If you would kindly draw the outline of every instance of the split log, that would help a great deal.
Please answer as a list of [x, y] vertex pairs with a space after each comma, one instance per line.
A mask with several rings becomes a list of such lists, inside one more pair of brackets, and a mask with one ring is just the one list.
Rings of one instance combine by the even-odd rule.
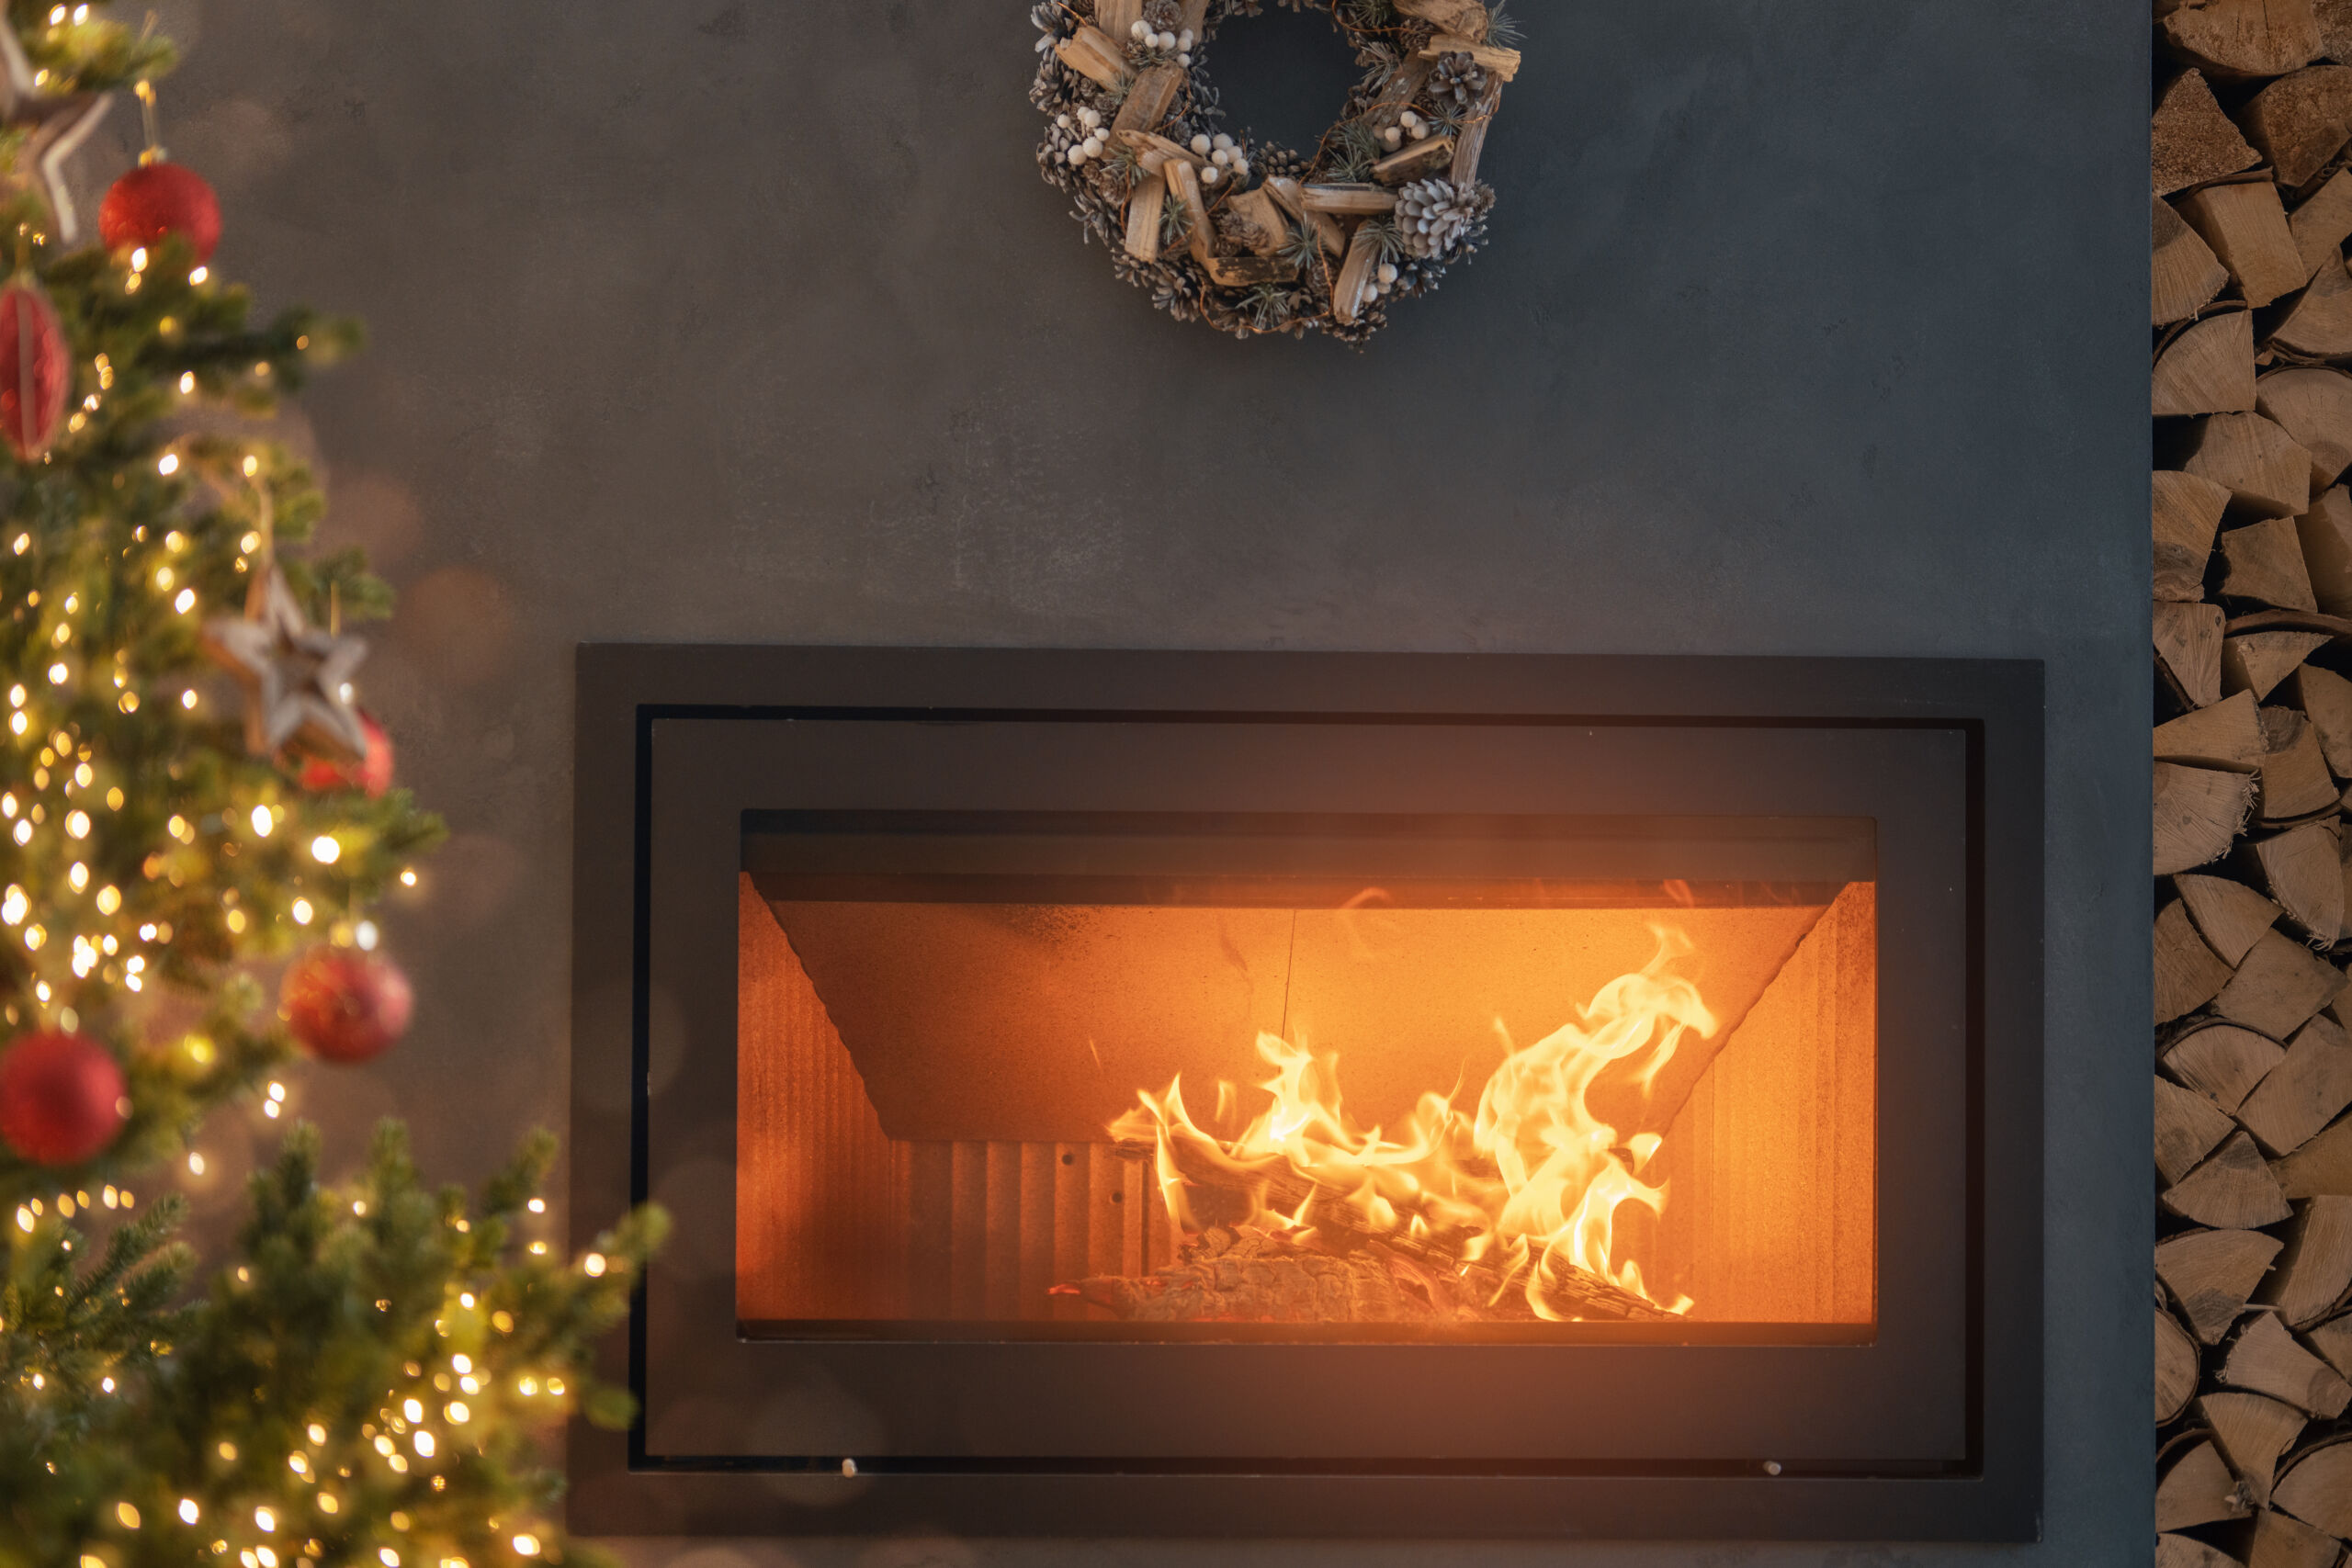
[[1304, 188], [1299, 181], [1285, 175], [1267, 179], [1264, 187], [1283, 209], [1313, 230], [1323, 251], [1334, 259], [1344, 255], [1348, 239], [1337, 220], [1328, 213], [1309, 209], [1306, 203]]
[[1094, 9], [1094, 21], [1098, 28], [1114, 39], [1127, 39], [1135, 23], [1142, 19], [1142, 0], [1097, 0]]
[[1171, 158], [1162, 166], [1161, 175], [1170, 197], [1176, 200], [1185, 212], [1188, 220], [1187, 243], [1194, 259], [1205, 266], [1211, 256], [1210, 244], [1213, 233], [1195, 168], [1189, 161]]
[[[2229, 281], [2228, 273], [2208, 245], [2165, 200], [2152, 196], [2152, 325], [2162, 327], [2190, 317], [2217, 297]], [[1482, 143], [1485, 127], [1483, 121], [1464, 130], [1464, 145], [1475, 134]], [[2290, 231], [2297, 234], [2300, 254], [2302, 240], [2290, 218]], [[2318, 227], [2320, 215], [2314, 214], [2313, 226]]]
[[1287, 246], [1291, 232], [1287, 221], [1272, 194], [1263, 186], [1228, 197], [1225, 209], [1230, 218], [1238, 218], [1251, 235], [1247, 238], [1238, 235], [1247, 246], [1261, 257], [1278, 254]]
[[2240, 1486], [2209, 1434], [2199, 1433], [2160, 1460], [2170, 1458], [2170, 1465], [2162, 1469], [2155, 1496], [2154, 1525], [2160, 1532], [2245, 1517], [2250, 1511]]
[[2199, 476], [2170, 469], [2154, 471], [2152, 477], [2155, 600], [2195, 602], [2202, 597], [2204, 575], [2218, 527], [2231, 498], [2227, 488]]
[[1441, 168], [1450, 168], [1453, 159], [1454, 141], [1451, 136], [1432, 135], [1376, 161], [1371, 169], [1375, 181], [1385, 186], [1401, 186], [1434, 174]]
[[2229, 1024], [2209, 1023], [2174, 1040], [2165, 1050], [2162, 1060], [2166, 1072], [2177, 1081], [2200, 1093], [2225, 1112], [2234, 1112], [2264, 1077], [2284, 1058], [2284, 1049], [2273, 1041], [2246, 1029]]
[[2224, 574], [2218, 591], [2222, 596], [2276, 607], [2316, 612], [2317, 607], [2294, 518], [2280, 516], [2224, 531], [2217, 541], [2224, 562]]
[[1193, 152], [1187, 147], [1156, 132], [1129, 130], [1115, 132], [1114, 139], [1129, 147], [1136, 153], [1142, 168], [1148, 174], [1163, 177], [1166, 164], [1171, 161], [1186, 163], [1197, 171], [1208, 165], [1208, 160]]
[[1303, 200], [1307, 209], [1342, 216], [1379, 215], [1393, 211], [1398, 200], [1396, 192], [1376, 186], [1359, 184], [1307, 184], [1301, 187]]
[[2182, 5], [2163, 18], [2160, 34], [2170, 51], [2221, 79], [2278, 76], [2306, 64], [2321, 53], [2320, 35], [2310, 0], [2182, 0]]
[[[1216, 1191], [1248, 1194], [1272, 1210], [1293, 1216], [1304, 1213], [1314, 1230], [1340, 1238], [1341, 1251], [1351, 1252], [1365, 1245], [1385, 1248], [1423, 1269], [1464, 1280], [1489, 1301], [1512, 1292], [1524, 1297], [1524, 1287], [1487, 1264], [1466, 1262], [1433, 1235], [1415, 1235], [1409, 1228], [1411, 1214], [1401, 1213], [1395, 1229], [1380, 1230], [1360, 1217], [1346, 1202], [1346, 1195], [1282, 1164], [1241, 1171], [1214, 1160], [1185, 1140], [1175, 1140], [1169, 1149], [1177, 1172], [1193, 1186]], [[1607, 1280], [1573, 1266], [1557, 1263], [1554, 1276], [1543, 1284], [1547, 1304], [1564, 1317], [1644, 1321], [1674, 1321], [1676, 1315]], [[1149, 1158], [1150, 1145], [1121, 1145], [1123, 1155]]]
[[2216, 1229], [2251, 1229], [2279, 1223], [2291, 1217], [2292, 1210], [2251, 1137], [2242, 1131], [2226, 1139], [2220, 1149], [2178, 1183], [2159, 1195], [2160, 1206], [2178, 1217]]
[[2303, 1332], [2300, 1338], [2341, 1375], [2352, 1381], [2352, 1315], [2334, 1317]]
[[1137, 75], [1113, 122], [1114, 130], [1157, 131], [1168, 118], [1178, 94], [1187, 79], [1187, 72], [1174, 64], [1151, 65]]
[[2337, 1442], [2312, 1450], [2287, 1465], [2275, 1489], [2276, 1503], [2282, 1511], [2335, 1537], [2352, 1536], [2352, 1443]]
[[2218, 1346], [2270, 1268], [2283, 1243], [2258, 1231], [2195, 1231], [2167, 1240], [2154, 1247], [2155, 1272], [2196, 1337], [2204, 1345]]
[[2290, 1041], [2285, 1055], [2237, 1109], [2237, 1120], [2275, 1156], [2288, 1156], [2312, 1139], [2352, 1102], [2352, 1040], [2342, 1027], [2324, 1015], [2313, 1019]]
[[[2315, 729], [2302, 714], [2290, 707], [2273, 706], [2259, 710], [2267, 750], [2260, 770], [2259, 816], [2266, 826], [2275, 826], [2335, 807], [2337, 791], [2323, 754]], [[2321, 943], [2333, 943], [2341, 926], [2342, 893], [2339, 858], [2333, 835], [2315, 824], [2310, 829], [2325, 841], [2287, 834], [2255, 846], [2267, 871], [2270, 851], [2280, 856], [2294, 855], [2308, 873], [2302, 881], [2282, 885], [2267, 875], [2271, 895]]]
[[1458, 35], [1440, 33], [1418, 52], [1419, 57], [1434, 62], [1452, 53], [1465, 53], [1490, 73], [1506, 82], [1513, 80], [1522, 59], [1521, 51], [1480, 43]]
[[2152, 416], [2182, 417], [2211, 413], [2251, 412], [2256, 409], [2256, 367], [2252, 313], [2245, 310], [2224, 310], [2191, 322], [2170, 339], [2156, 357], [2152, 377]]
[[2203, 417], [2192, 427], [2186, 458], [2179, 465], [2184, 470], [2213, 480], [2231, 491], [2233, 506], [2252, 516], [2293, 517], [2310, 510], [2312, 461], [2309, 454], [2276, 423], [2256, 413], [2224, 413]]
[[2225, 266], [2249, 305], [2260, 307], [2304, 287], [2310, 275], [2305, 272], [2276, 186], [2267, 180], [2252, 179], [2205, 186], [2176, 198], [2175, 204], [2182, 218], [2198, 232]]
[[2352, 777], [2352, 682], [2329, 671], [2306, 662], [2280, 688], [2309, 719], [2330, 771], [2339, 777]]
[[[2154, 646], [2160, 668], [2186, 706], [2203, 707], [2220, 700], [2222, 694], [2222, 657], [2225, 617], [2218, 605], [2161, 601], [2155, 603], [2152, 613]], [[2267, 694], [2267, 687], [2256, 695]]]
[[2189, 916], [2209, 947], [2226, 964], [2234, 967], [2283, 912], [2277, 904], [2235, 879], [2184, 873], [2173, 880]]
[[2159, 912], [2154, 926], [2154, 1023], [2163, 1024], [2185, 1015], [2217, 996], [2232, 976], [2232, 967], [2221, 959], [2196, 931], [2185, 904], [2175, 900]]
[[2312, 8], [2320, 37], [2323, 56], [2340, 63], [2352, 63], [2352, 0], [2314, 0]]
[[2196, 1343], [2170, 1313], [2160, 1306], [2154, 1308], [2155, 1364], [2154, 1424], [2161, 1427], [2178, 1417], [2196, 1391], [2199, 1361]]
[[2203, 74], [2191, 69], [2176, 77], [2160, 94], [2151, 121], [2152, 164], [2152, 194], [2165, 196], [2255, 167], [2262, 158], [2221, 107]]
[[1453, 1323], [1534, 1318], [1520, 1297], [1516, 1313], [1493, 1308], [1458, 1276], [1419, 1268], [1384, 1248], [1369, 1247], [1343, 1258], [1306, 1248], [1254, 1227], [1213, 1225], [1180, 1247], [1177, 1262], [1141, 1278], [1093, 1277], [1050, 1287], [1052, 1295], [1077, 1298], [1133, 1322]]
[[1107, 88], [1117, 89], [1128, 77], [1124, 49], [1091, 24], [1081, 24], [1069, 38], [1060, 41], [1056, 48], [1057, 56], [1065, 66]]
[[1203, 265], [1213, 282], [1221, 288], [1237, 288], [1295, 280], [1299, 270], [1296, 263], [1276, 256], [1253, 255], [1243, 257], [1211, 256]]
[[1483, 42], [1487, 35], [1489, 17], [1485, 6], [1476, 0], [1396, 0], [1395, 9], [1401, 13], [1430, 23], [1440, 31]]
[[[1490, 77], [1477, 102], [1474, 104], [1459, 133], [1448, 177], [1457, 187], [1466, 190], [1476, 185], [1487, 133], [1498, 110], [1502, 84], [1499, 77]], [[2176, 265], [2197, 265], [2194, 256], [2184, 254], [2176, 257]], [[2193, 282], [2183, 279], [2180, 293], [2194, 286]], [[2222, 272], [2216, 257], [2212, 263], [2214, 270]], [[2182, 221], [2180, 229], [2194, 237]]]
[[2290, 1449], [2309, 1420], [2303, 1413], [2279, 1401], [2251, 1393], [2221, 1393], [2202, 1395], [2196, 1404], [2199, 1415], [2211, 1428], [2216, 1441], [2249, 1503], [2257, 1507], [2268, 1504], [2279, 1458]]
[[2209, 863], [2224, 855], [2253, 808], [2256, 783], [2255, 776], [2220, 770], [2184, 767], [2174, 763], [2155, 763], [2153, 797], [2154, 868], [2156, 874], [2169, 874]]
[[[1380, 250], [1369, 225], [1360, 225], [1351, 238], [1344, 264], [1331, 288], [1333, 315], [1343, 323], [1353, 323], [1368, 295]], [[1318, 187], [1307, 186], [1310, 197]]]
[[2339, 615], [2352, 615], [2352, 491], [2339, 485], [2314, 498], [2310, 510], [2297, 519], [2297, 526], [2315, 598], [2323, 612]]
[[2266, 341], [2268, 346], [2305, 361], [2341, 359], [2352, 355], [2352, 275], [2340, 259], [2324, 262]]
[[2259, 378], [2255, 387], [2255, 410], [2278, 425], [2311, 455], [2312, 462], [2312, 494], [2322, 495], [2352, 463], [2352, 377], [2331, 368], [2297, 367], [2271, 371]]
[[2242, 107], [2237, 118], [2247, 138], [2270, 164], [2278, 186], [2300, 187], [2315, 176], [2352, 137], [2352, 67], [2322, 63], [2296, 71], [2267, 85]]
[[2278, 1162], [2275, 1168], [2283, 1192], [2291, 1201], [2325, 1196], [2352, 1197], [2352, 1118], [2341, 1118]]
[[2258, 705], [2251, 691], [2243, 691], [2204, 708], [2197, 709], [2155, 728], [2153, 733], [2154, 760], [2252, 773], [2259, 769], [2266, 749]]
[[2154, 1568], [2242, 1568], [2235, 1560], [2217, 1548], [2195, 1538], [2181, 1534], [2165, 1533], [2158, 1535], [2153, 1560]]
[[2317, 1417], [2333, 1418], [2352, 1403], [2352, 1384], [2296, 1340], [2273, 1314], [2253, 1314], [2232, 1344], [2218, 1377], [2232, 1388], [2267, 1395]]
[[2154, 1078], [2154, 1165], [2166, 1183], [2176, 1183], [2236, 1129], [2236, 1124], [2204, 1096], [2159, 1076]]
[[2277, 1307], [2290, 1327], [2303, 1328], [2331, 1314], [2352, 1282], [2352, 1197], [2324, 1196], [2299, 1201], [2285, 1236], [2285, 1247], [2272, 1272], [2254, 1299]]
[[1179, 32], [1191, 31], [1197, 39], [1204, 30], [1210, 0], [1180, 0], [1178, 21], [1175, 30]]
[[2312, 652], [2330, 639], [2328, 633], [2289, 630], [2251, 631], [2226, 637], [2221, 650], [2221, 675], [2223, 691], [2249, 691], [2264, 698]]
[[2274, 1039], [2289, 1038], [2345, 987], [2346, 976], [2291, 939], [2275, 931], [2265, 933], [2237, 967], [2235, 974], [2212, 1004], [2219, 1016]]
[[1145, 263], [1156, 262], [1159, 256], [1162, 220], [1166, 190], [1164, 181], [1147, 179], [1138, 183], [1128, 202], [1124, 246], [1129, 254]]
[[2276, 1488], [2272, 1507], [2255, 1514], [2249, 1522], [2252, 1527], [2239, 1544], [2245, 1568], [2335, 1568], [2343, 1550], [2342, 1543], [2300, 1520], [2276, 1510]]
[[1399, 123], [1401, 113], [1419, 97], [1436, 70], [1437, 61], [1415, 56], [1399, 63], [1390, 75], [1385, 85], [1358, 118], [1366, 128], [1377, 132]]
[[[2341, 265], [2342, 245], [2352, 234], [2352, 172], [2339, 170], [2290, 214], [2289, 224], [2307, 281], [2317, 275], [2323, 265], [2333, 260]], [[2182, 252], [2176, 256], [2165, 275], [2170, 304], [2188, 296], [2208, 274], [2198, 271], [2194, 252]]]

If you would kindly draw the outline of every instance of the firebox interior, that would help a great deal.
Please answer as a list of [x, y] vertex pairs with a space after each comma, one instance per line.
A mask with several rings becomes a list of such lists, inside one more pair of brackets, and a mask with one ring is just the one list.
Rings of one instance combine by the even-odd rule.
[[[1138, 1098], [1179, 1090], [1189, 1119], [1218, 1151], [1237, 1151], [1250, 1123], [1275, 1122], [1276, 1058], [1306, 1059], [1363, 1150], [1404, 1148], [1426, 1095], [1451, 1101], [1463, 1149], [1498, 1071], [1564, 1030], [1600, 1037], [1612, 981], [1649, 974], [1686, 982], [1704, 1010], [1584, 1062], [1575, 1115], [1536, 1121], [1521, 1143], [1541, 1152], [1583, 1138], [1582, 1166], [1656, 1198], [1601, 1205], [1608, 1260], [1598, 1275], [1652, 1335], [1682, 1325], [1745, 1325], [1752, 1341], [1868, 1340], [1876, 1312], [1876, 923], [1872, 824], [1860, 819], [1295, 818], [810, 813], [748, 817], [740, 894], [737, 1315], [753, 1337], [1388, 1339], [1578, 1338], [1625, 1327], [1610, 1303], [1524, 1289], [1547, 1252], [1541, 1239], [1513, 1265], [1414, 1201], [1460, 1173], [1385, 1175], [1388, 1206], [1351, 1194], [1331, 1168], [1226, 1171], [1136, 1134]], [[1480, 1147], [1461, 1162], [1499, 1204], [1511, 1150]]]

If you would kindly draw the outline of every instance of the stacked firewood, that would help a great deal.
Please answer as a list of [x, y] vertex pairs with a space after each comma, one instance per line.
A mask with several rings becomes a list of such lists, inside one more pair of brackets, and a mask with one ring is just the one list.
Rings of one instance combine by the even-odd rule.
[[2152, 130], [2154, 389], [2154, 1013], [2156, 1562], [2165, 1568], [2335, 1568], [2352, 1522], [2352, 999], [2346, 971], [2352, 946], [2352, 0], [2154, 0], [2158, 65]]

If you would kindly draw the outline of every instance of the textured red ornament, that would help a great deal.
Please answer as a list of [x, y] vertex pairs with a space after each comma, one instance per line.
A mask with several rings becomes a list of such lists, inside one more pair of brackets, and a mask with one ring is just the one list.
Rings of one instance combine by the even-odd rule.
[[102, 241], [111, 250], [154, 245], [172, 233], [184, 235], [191, 245], [195, 261], [201, 265], [211, 256], [220, 235], [221, 220], [217, 197], [204, 178], [184, 165], [159, 160], [131, 170], [115, 182], [103, 199], [98, 219]]
[[113, 1143], [124, 1122], [125, 1078], [113, 1055], [96, 1042], [78, 1033], [42, 1032], [21, 1037], [0, 1054], [0, 1137], [20, 1157], [47, 1167], [72, 1166], [91, 1158]]
[[305, 761], [299, 776], [301, 787], [316, 793], [346, 788], [362, 788], [370, 798], [380, 797], [390, 785], [394, 775], [394, 752], [388, 736], [377, 721], [364, 711], [358, 716], [366, 742], [365, 754], [356, 762], [344, 763], [328, 758], [314, 756]]
[[413, 991], [405, 976], [393, 964], [348, 949], [322, 946], [306, 953], [286, 972], [280, 995], [294, 1037], [311, 1055], [337, 1063], [356, 1063], [374, 1057], [397, 1041], [408, 1028], [413, 1008]]
[[19, 279], [0, 288], [0, 428], [17, 457], [29, 461], [47, 450], [60, 427], [72, 384], [70, 356], [62, 327], [48, 297], [36, 284]]

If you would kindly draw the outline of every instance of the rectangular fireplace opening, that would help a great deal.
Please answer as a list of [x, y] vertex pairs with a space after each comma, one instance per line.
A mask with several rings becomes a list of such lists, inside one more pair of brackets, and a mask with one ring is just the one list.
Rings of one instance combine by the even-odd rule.
[[602, 648], [582, 662], [575, 1077], [575, 1210], [658, 1200], [675, 1221], [605, 1373], [630, 1381], [643, 1415], [625, 1438], [575, 1433], [576, 1514], [613, 1529], [1063, 1534], [2030, 1539], [2040, 1484], [2040, 671], [2005, 663]]
[[1876, 1320], [1875, 899], [1873, 825], [1866, 819], [1454, 818], [767, 812], [747, 818], [740, 933], [737, 1313], [751, 1337], [1551, 1342], [1664, 1338], [1758, 1343], [1866, 1343]]

